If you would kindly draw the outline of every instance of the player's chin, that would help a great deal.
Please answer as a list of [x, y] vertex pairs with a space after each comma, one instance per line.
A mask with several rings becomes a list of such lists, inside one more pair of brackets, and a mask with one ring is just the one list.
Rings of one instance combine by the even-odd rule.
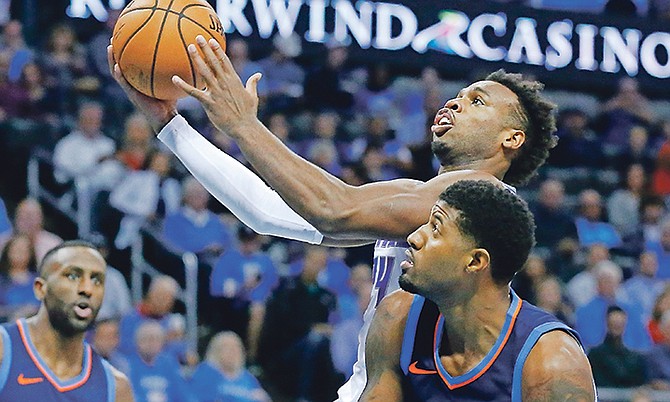
[[420, 292], [418, 288], [411, 280], [408, 276], [408, 274], [406, 270], [399, 277], [398, 282], [401, 289], [407, 292], [414, 294], [419, 294]]

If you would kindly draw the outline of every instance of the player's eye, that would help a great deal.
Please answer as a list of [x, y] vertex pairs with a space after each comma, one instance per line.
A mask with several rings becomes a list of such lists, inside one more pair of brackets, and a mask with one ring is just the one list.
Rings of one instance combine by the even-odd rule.
[[100, 279], [102, 278], [97, 277], [93, 277], [92, 280], [92, 282], [96, 285], [102, 285], [103, 283], [104, 282]]
[[67, 278], [70, 280], [76, 280], [78, 279], [79, 275], [73, 272], [67, 274]]
[[476, 98], [472, 101], [473, 106], [474, 105], [483, 105], [484, 103], [482, 99], [478, 97]]

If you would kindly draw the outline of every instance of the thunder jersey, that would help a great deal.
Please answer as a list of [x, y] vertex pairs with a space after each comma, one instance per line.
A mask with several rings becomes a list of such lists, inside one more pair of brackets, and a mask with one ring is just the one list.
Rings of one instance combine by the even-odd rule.
[[[365, 342], [376, 308], [383, 298], [399, 288], [398, 279], [401, 273], [400, 263], [407, 258], [405, 252], [409, 247], [409, 243], [387, 240], [377, 240], [374, 250], [373, 269], [373, 287], [370, 301], [363, 316], [364, 322], [358, 336], [357, 360], [353, 367], [353, 374], [345, 384], [339, 389], [337, 402], [349, 402], [358, 401], [367, 383], [367, 376], [365, 362]], [[517, 189], [501, 181], [502, 186], [515, 194]]]
[[41, 402], [79, 402], [102, 401], [113, 402], [115, 398], [115, 381], [110, 364], [93, 351], [89, 344], [84, 342], [84, 355], [81, 374], [64, 382], [57, 378], [38, 353], [30, 337], [25, 320], [21, 319], [14, 324], [0, 327], [0, 333], [3, 343], [3, 357], [0, 366], [0, 402], [32, 401], [37, 399]]
[[400, 357], [400, 367], [403, 373], [403, 392], [405, 401], [443, 402], [448, 401], [510, 401], [521, 402], [522, 369], [531, 350], [541, 336], [550, 331], [559, 330], [567, 332], [579, 342], [577, 333], [552, 315], [521, 299], [511, 290], [511, 301], [501, 333], [492, 348], [478, 365], [464, 374], [456, 376], [450, 375], [442, 365], [439, 352], [440, 344], [444, 334], [444, 319], [435, 304], [421, 296], [415, 296], [407, 319]]

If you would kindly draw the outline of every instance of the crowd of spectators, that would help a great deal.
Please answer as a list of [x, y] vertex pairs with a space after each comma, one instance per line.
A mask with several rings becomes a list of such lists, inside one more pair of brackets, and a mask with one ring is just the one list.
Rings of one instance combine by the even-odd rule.
[[[108, 72], [104, 53], [115, 13], [105, 29], [86, 43], [80, 43], [73, 29], [64, 23], [53, 27], [44, 44], [30, 46], [22, 39], [20, 22], [9, 21], [0, 35], [0, 134], [3, 139], [0, 169], [13, 174], [0, 182], [0, 320], [7, 321], [33, 313], [38, 305], [31, 290], [41, 256], [69, 234], [60, 232], [54, 216], [45, 215], [44, 201], [28, 198], [25, 184], [27, 159], [37, 148], [46, 150], [53, 168], [51, 185], [59, 205], [78, 206], [77, 180], [86, 179], [91, 197], [91, 239], [109, 259], [107, 296], [90, 339], [96, 350], [129, 375], [139, 401], [270, 400], [285, 397], [304, 400], [331, 400], [356, 359], [357, 334], [371, 290], [371, 247], [337, 250], [255, 235], [210, 196], [157, 141], [143, 116], [136, 114]], [[592, 363], [597, 385], [608, 387], [647, 387], [670, 391], [670, 121], [656, 114], [633, 78], [622, 79], [616, 93], [601, 97], [600, 109], [586, 110], [562, 103], [558, 120], [560, 142], [536, 180], [518, 191], [531, 205], [537, 222], [537, 247], [512, 285], [522, 297], [555, 314], [579, 331]], [[443, 81], [436, 70], [427, 66], [418, 77], [397, 76], [385, 65], [356, 66], [348, 61], [348, 49], [338, 42], [325, 45], [323, 59], [302, 60], [300, 38], [275, 36], [271, 53], [251, 61], [246, 41], [231, 36], [227, 48], [232, 62], [243, 80], [258, 70], [265, 75], [259, 87], [261, 120], [291, 149], [351, 184], [405, 177], [428, 180], [438, 168], [430, 153], [429, 123], [434, 113], [463, 83]], [[184, 337], [184, 318], [176, 301], [180, 287], [171, 276], [154, 276], [141, 302], [133, 307], [128, 286], [131, 268], [128, 249], [144, 227], [152, 227], [171, 249], [194, 252], [210, 271], [199, 291], [201, 349], [189, 350]], [[216, 145], [245, 163], [244, 158], [230, 138], [212, 128], [198, 104], [187, 98], [178, 103], [183, 115]]]

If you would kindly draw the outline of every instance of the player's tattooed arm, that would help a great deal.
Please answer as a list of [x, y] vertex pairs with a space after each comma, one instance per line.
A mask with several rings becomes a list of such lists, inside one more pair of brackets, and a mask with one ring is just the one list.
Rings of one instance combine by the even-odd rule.
[[564, 331], [552, 331], [542, 336], [533, 348], [527, 359], [522, 372], [522, 402], [540, 402], [561, 401], [592, 402], [596, 400], [594, 384], [591, 368], [587, 358], [575, 339]]
[[412, 300], [412, 295], [402, 291], [396, 291], [383, 299], [375, 313], [366, 341], [366, 358], [367, 384], [359, 401], [381, 401], [385, 402], [402, 401], [403, 397], [401, 384], [402, 380], [402, 373], [400, 369], [400, 352], [407, 316]]

